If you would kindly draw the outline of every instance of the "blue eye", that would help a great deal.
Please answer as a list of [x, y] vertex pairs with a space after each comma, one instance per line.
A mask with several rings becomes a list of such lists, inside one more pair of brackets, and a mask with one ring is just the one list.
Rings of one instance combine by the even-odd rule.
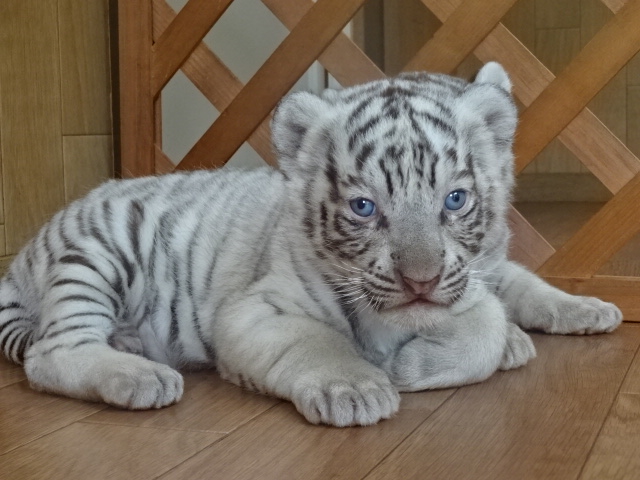
[[467, 193], [463, 190], [456, 190], [450, 193], [449, 193], [445, 200], [445, 206], [448, 210], [455, 211], [461, 209], [465, 205]]
[[369, 199], [363, 198], [358, 198], [351, 201], [350, 206], [355, 214], [361, 217], [370, 217], [375, 211], [375, 203]]

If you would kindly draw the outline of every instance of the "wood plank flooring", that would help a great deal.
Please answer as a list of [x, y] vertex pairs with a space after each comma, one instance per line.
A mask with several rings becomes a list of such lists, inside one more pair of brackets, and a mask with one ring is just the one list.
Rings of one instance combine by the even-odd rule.
[[640, 325], [625, 324], [613, 334], [584, 337], [533, 335], [539, 356], [523, 369], [498, 373], [483, 383], [449, 390], [403, 394], [401, 410], [394, 418], [371, 427], [342, 429], [308, 425], [291, 404], [248, 392], [222, 381], [213, 371], [186, 375], [186, 395], [180, 403], [164, 410], [140, 412], [119, 411], [105, 406], [30, 391], [20, 368], [0, 360], [0, 478], [4, 480], [51, 479], [281, 479], [554, 479], [638, 479], [640, 467]]

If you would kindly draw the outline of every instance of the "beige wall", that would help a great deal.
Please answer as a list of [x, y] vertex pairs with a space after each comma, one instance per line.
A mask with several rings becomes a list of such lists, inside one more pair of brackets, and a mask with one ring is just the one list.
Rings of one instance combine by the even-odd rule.
[[0, 261], [17, 252], [23, 243], [58, 209], [113, 173], [108, 21], [108, 0], [1, 0], [0, 5], [0, 161], [2, 176], [0, 201]]

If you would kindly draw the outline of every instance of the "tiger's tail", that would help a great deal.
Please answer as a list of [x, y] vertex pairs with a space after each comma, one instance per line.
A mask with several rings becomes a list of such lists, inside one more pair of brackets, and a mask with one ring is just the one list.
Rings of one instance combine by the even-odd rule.
[[0, 280], [0, 349], [9, 360], [17, 364], [23, 364], [25, 352], [32, 343], [35, 331], [35, 320], [22, 301], [22, 296], [11, 275], [12, 274], [8, 274]]

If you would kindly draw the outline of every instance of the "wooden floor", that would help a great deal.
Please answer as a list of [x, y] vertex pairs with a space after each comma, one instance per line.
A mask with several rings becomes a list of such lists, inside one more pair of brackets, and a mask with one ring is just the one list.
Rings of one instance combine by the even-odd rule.
[[401, 411], [393, 418], [371, 427], [342, 429], [308, 425], [289, 403], [249, 393], [220, 380], [215, 373], [187, 374], [185, 396], [179, 404], [159, 411], [130, 412], [30, 391], [21, 369], [0, 360], [0, 478], [4, 480], [49, 479], [306, 479], [578, 479], [638, 479], [640, 471], [640, 325], [625, 324], [613, 334], [585, 337], [533, 335], [539, 357], [520, 370], [498, 373], [484, 383], [456, 389], [402, 395]]
[[[53, 479], [172, 479], [364, 479], [537, 479], [640, 479], [640, 324], [625, 324], [613, 334], [587, 337], [533, 335], [539, 356], [523, 369], [498, 373], [484, 383], [451, 390], [404, 394], [398, 415], [373, 427], [341, 429], [308, 425], [291, 404], [247, 392], [224, 382], [213, 372], [187, 375], [185, 396], [179, 404], [160, 411], [130, 412], [30, 391], [21, 369], [0, 359], [0, 480]], [[555, 246], [560, 244], [600, 207], [596, 204], [519, 205], [522, 212]], [[632, 245], [604, 268], [618, 274], [640, 274], [640, 242], [637, 238]]]

